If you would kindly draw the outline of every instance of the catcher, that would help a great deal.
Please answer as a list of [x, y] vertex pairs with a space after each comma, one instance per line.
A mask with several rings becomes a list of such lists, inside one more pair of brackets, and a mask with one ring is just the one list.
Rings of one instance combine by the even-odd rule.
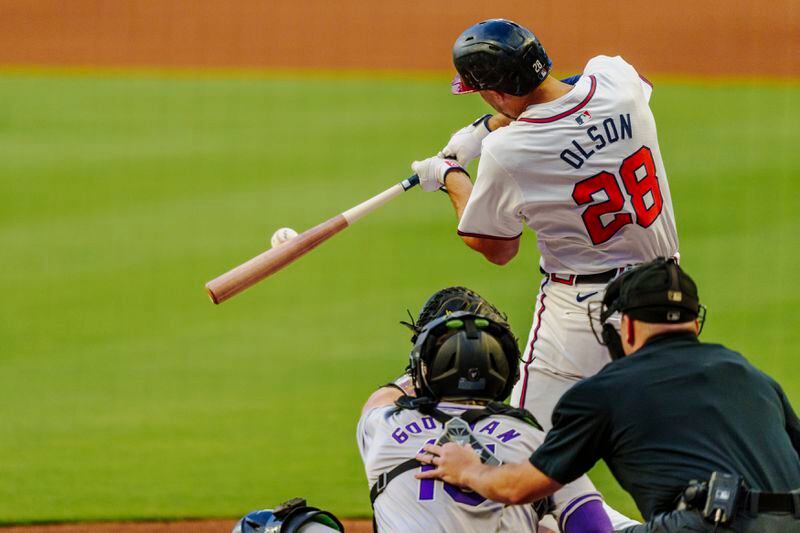
[[359, 447], [370, 486], [376, 530], [398, 532], [445, 532], [537, 531], [539, 517], [549, 513], [554, 517], [560, 530], [568, 533], [612, 531], [609, 514], [619, 521], [627, 520], [605, 505], [592, 483], [584, 476], [565, 486], [551, 497], [533, 504], [506, 506], [438, 480], [417, 480], [414, 475], [434, 467], [421, 465], [414, 457], [424, 445], [448, 441], [469, 442], [487, 464], [523, 462], [544, 439], [545, 434], [533, 416], [527, 410], [512, 408], [500, 402], [507, 397], [518, 378], [519, 349], [504, 317], [498, 310], [475, 293], [463, 287], [453, 287], [437, 291], [424, 305], [415, 324], [407, 324], [413, 331], [409, 370], [401, 378], [380, 388], [366, 401], [357, 429]]
[[[499, 501], [518, 503], [536, 501], [585, 473], [602, 458], [623, 488], [631, 494], [648, 523], [624, 529], [625, 533], [716, 532], [757, 533], [800, 533], [800, 422], [779, 384], [749, 363], [743, 356], [718, 344], [702, 343], [697, 339], [705, 316], [694, 281], [671, 259], [659, 258], [625, 273], [606, 288], [600, 312], [601, 337], [614, 361], [594, 376], [579, 382], [563, 395], [553, 414], [553, 428], [528, 461], [491, 468], [480, 464], [470, 451], [446, 442], [443, 446], [427, 445], [419, 460], [436, 467], [417, 475], [420, 482], [441, 479]], [[619, 332], [609, 320], [614, 313], [622, 314]]]

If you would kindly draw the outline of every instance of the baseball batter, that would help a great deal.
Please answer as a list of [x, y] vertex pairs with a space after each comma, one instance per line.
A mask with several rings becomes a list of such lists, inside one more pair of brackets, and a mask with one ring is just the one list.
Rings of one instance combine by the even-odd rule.
[[378, 531], [397, 532], [537, 532], [538, 513], [552, 515], [560, 530], [570, 533], [611, 531], [610, 515], [617, 524], [636, 524], [603, 505], [600, 495], [585, 475], [566, 485], [550, 499], [537, 505], [506, 506], [438, 481], [416, 479], [415, 474], [431, 468], [412, 463], [407, 470], [394, 470], [416, 456], [425, 444], [432, 444], [442, 435], [445, 423], [437, 413], [450, 417], [476, 416], [489, 405], [502, 410], [471, 422], [472, 434], [503, 463], [524, 462], [543, 441], [545, 434], [526, 413], [511, 409], [504, 413], [502, 404], [490, 402], [505, 399], [518, 375], [517, 361], [519, 353], [516, 343], [500, 313], [480, 296], [462, 287], [439, 290], [426, 303], [416, 323], [410, 366], [413, 378], [405, 377], [376, 391], [366, 403], [357, 430], [358, 444], [372, 492], [375, 521]]
[[[459, 218], [458, 231], [465, 243], [494, 263], [504, 265], [516, 255], [524, 226], [536, 232], [543, 274], [521, 369], [521, 378], [512, 395], [512, 404], [530, 409], [547, 430], [551, 425], [551, 414], [560, 396], [578, 380], [595, 374], [610, 360], [607, 351], [594, 339], [587, 310], [588, 305], [602, 300], [605, 284], [626, 268], [662, 256], [678, 256], [678, 240], [666, 171], [660, 153], [654, 118], [648, 105], [653, 87], [620, 57], [597, 56], [589, 61], [581, 75], [561, 82], [550, 75], [551, 61], [532, 32], [508, 20], [492, 19], [468, 28], [455, 42], [453, 54], [458, 75], [453, 83], [453, 93], [477, 92], [500, 114], [483, 118], [457, 132], [439, 155], [412, 164], [424, 190], [434, 191], [445, 185]], [[478, 155], [480, 160], [474, 188], [463, 167]]]

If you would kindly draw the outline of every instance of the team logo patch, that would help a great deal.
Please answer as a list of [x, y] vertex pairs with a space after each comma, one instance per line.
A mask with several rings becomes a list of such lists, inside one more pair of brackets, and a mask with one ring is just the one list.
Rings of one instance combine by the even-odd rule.
[[581, 114], [576, 117], [575, 119], [578, 125], [582, 125], [592, 118], [591, 114], [588, 110], [584, 110]]

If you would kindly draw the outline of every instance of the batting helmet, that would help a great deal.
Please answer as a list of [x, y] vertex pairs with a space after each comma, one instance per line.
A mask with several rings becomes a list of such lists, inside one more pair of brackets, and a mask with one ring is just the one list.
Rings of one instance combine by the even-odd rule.
[[482, 90], [494, 90], [517, 96], [521, 96], [527, 94], [537, 87], [548, 75], [552, 64], [540, 42], [531, 31], [513, 22], [502, 19], [488, 19], [469, 28], [458, 37], [453, 48], [453, 61], [458, 74], [452, 82], [452, 91], [455, 95]]
[[340, 521], [332, 514], [314, 507], [307, 506], [305, 499], [295, 498], [282, 504], [273, 510], [266, 510], [254, 511], [246, 515], [234, 526], [232, 533], [314, 533], [343, 532], [344, 528]]
[[503, 316], [498, 310], [474, 292], [462, 287], [453, 287], [438, 292], [431, 297], [422, 309], [413, 339], [414, 345], [410, 355], [410, 370], [418, 397], [452, 401], [473, 400], [492, 401], [505, 399], [510, 393], [519, 376], [518, 362], [519, 352], [517, 342]]

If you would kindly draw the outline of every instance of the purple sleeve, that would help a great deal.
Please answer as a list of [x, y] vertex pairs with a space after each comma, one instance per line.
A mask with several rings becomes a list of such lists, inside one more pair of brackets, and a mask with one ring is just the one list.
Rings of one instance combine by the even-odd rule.
[[564, 522], [561, 526], [563, 533], [613, 533], [613, 528], [611, 522], [604, 509], [601, 500], [593, 499], [582, 504], [562, 519]]

